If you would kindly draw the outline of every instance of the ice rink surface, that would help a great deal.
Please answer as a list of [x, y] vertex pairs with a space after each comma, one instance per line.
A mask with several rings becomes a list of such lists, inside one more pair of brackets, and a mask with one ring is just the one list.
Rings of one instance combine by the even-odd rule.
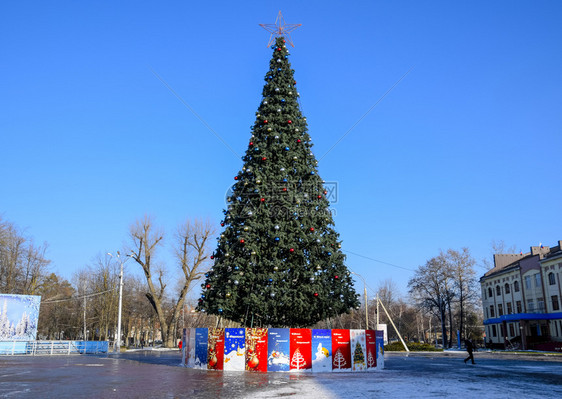
[[517, 356], [498, 353], [475, 352], [476, 365], [462, 363], [466, 352], [426, 353], [386, 353], [385, 370], [369, 373], [277, 373], [221, 372], [187, 369], [179, 366], [181, 354], [177, 351], [134, 351], [116, 355], [93, 356], [89, 355], [54, 356], [0, 356], [0, 397], [5, 398], [271, 398], [287, 397], [319, 399], [328, 398], [505, 398], [562, 398], [562, 356], [526, 355]]

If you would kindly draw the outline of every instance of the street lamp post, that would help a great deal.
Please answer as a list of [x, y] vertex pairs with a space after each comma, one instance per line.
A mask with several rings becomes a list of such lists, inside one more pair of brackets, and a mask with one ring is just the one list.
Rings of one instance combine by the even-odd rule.
[[[119, 291], [118, 314], [118, 322], [116, 342], [114, 348], [114, 352], [120, 351], [121, 341], [121, 329], [122, 307], [122, 302], [123, 280], [123, 265], [129, 258], [124, 261], [121, 260], [119, 251], [116, 251], [117, 258], [120, 264], [119, 287]], [[113, 258], [113, 255], [110, 253], [107, 254]]]
[[364, 278], [359, 274], [351, 271], [351, 273], [359, 277], [363, 280], [364, 286], [364, 290], [365, 310], [365, 314], [366, 324], [365, 329], [368, 329], [368, 300], [367, 293], [366, 282]]

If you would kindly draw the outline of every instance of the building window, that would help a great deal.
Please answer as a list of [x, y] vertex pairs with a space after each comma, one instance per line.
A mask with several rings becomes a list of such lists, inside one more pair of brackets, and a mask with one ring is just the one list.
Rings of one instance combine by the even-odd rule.
[[525, 288], [529, 290], [531, 289], [531, 277], [529, 276], [525, 276]]
[[507, 308], [506, 308], [508, 316], [510, 314], [512, 314], [512, 304], [513, 303], [509, 302], [506, 304]]
[[534, 310], [534, 303], [533, 299], [528, 299], [527, 304], [527, 312], [534, 312], [535, 308]]
[[489, 287], [488, 290], [488, 297], [490, 297], [490, 299], [493, 295], [493, 293], [491, 287]]
[[494, 317], [495, 316], [494, 307], [493, 305], [490, 305], [490, 317]]
[[503, 314], [503, 308], [502, 304], [498, 304], [498, 316], [502, 316]]
[[496, 287], [496, 295], [499, 296], [501, 295], [501, 289], [499, 285], [497, 286]]
[[548, 275], [549, 285], [555, 285], [556, 281], [555, 283], [555, 276], [553, 272], [550, 272]]
[[517, 314], [522, 313], [522, 305], [521, 301], [516, 301], [516, 312], [519, 313]]
[[508, 283], [506, 283], [504, 287], [505, 293], [505, 294], [509, 294], [510, 292], [510, 287]]
[[492, 325], [492, 333], [493, 337], [496, 337], [497, 335], [497, 330], [495, 325]]
[[536, 273], [538, 274], [535, 274], [535, 287], [540, 287], [541, 285], [541, 277], [540, 273]]
[[513, 285], [514, 289], [515, 292], [519, 292], [519, 285], [518, 281], [514, 281]]
[[556, 295], [552, 296], [551, 295], [552, 309], [555, 311], [560, 309], [559, 305], [558, 296]]
[[510, 323], [509, 326], [509, 333], [511, 337], [514, 337], [515, 335], [514, 327], [513, 323]]
[[544, 298], [540, 297], [538, 298], [537, 299], [536, 310], [539, 312], [545, 312], [545, 307]]

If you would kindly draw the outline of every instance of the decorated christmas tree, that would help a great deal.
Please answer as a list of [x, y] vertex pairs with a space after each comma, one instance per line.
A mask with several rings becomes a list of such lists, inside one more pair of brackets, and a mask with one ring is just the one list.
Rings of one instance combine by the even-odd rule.
[[227, 198], [228, 205], [221, 225], [224, 229], [218, 240], [218, 246], [213, 255], [214, 264], [206, 276], [197, 310], [221, 316], [247, 326], [294, 327], [306, 327], [326, 318], [341, 314], [359, 305], [350, 274], [345, 265], [339, 235], [335, 230], [324, 181], [319, 176], [305, 117], [301, 114], [294, 71], [291, 67], [285, 34], [287, 25], [277, 27], [269, 69], [265, 76], [265, 83], [241, 169], [234, 177], [235, 182]]
[[353, 361], [355, 365], [356, 364], [362, 364], [364, 365], [365, 360], [363, 351], [361, 346], [359, 342], [356, 343], [356, 344]]

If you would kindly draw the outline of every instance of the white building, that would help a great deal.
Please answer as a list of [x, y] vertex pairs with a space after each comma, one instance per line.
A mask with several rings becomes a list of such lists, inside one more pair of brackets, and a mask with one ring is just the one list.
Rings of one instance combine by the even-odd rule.
[[518, 344], [524, 349], [562, 350], [562, 311], [560, 311], [562, 262], [562, 241], [559, 241], [557, 246], [551, 248], [543, 246], [531, 247], [528, 254], [494, 254], [494, 267], [480, 278], [487, 343], [497, 347], [503, 347], [510, 344]]

